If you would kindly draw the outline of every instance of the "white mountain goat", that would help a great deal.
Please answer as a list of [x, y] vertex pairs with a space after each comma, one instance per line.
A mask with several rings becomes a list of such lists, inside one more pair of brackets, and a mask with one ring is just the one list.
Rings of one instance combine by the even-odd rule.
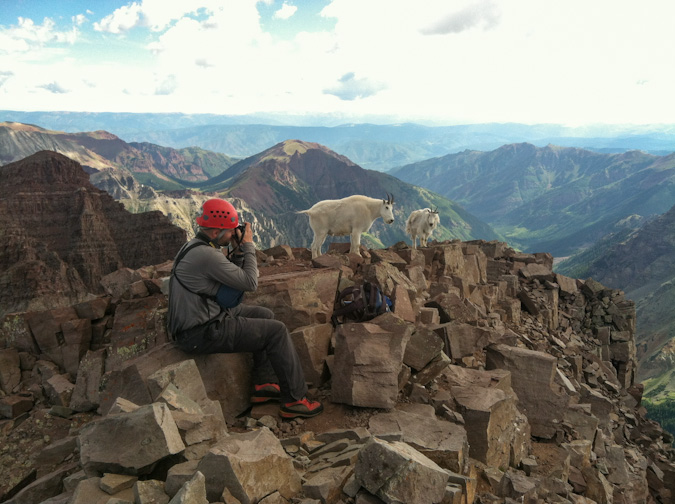
[[432, 210], [428, 208], [412, 211], [406, 223], [406, 233], [411, 236], [413, 249], [416, 249], [416, 240], [418, 235], [420, 238], [420, 247], [425, 246], [430, 236], [439, 223], [440, 221], [438, 210]]
[[350, 253], [360, 254], [359, 248], [362, 233], [367, 232], [378, 217], [382, 217], [387, 224], [391, 224], [394, 220], [393, 211], [394, 196], [387, 193], [387, 200], [376, 199], [361, 195], [354, 195], [337, 200], [325, 200], [318, 202], [308, 209], [297, 212], [309, 215], [309, 224], [314, 233], [314, 237], [311, 247], [312, 259], [321, 255], [321, 249], [327, 235], [336, 236], [351, 235]]

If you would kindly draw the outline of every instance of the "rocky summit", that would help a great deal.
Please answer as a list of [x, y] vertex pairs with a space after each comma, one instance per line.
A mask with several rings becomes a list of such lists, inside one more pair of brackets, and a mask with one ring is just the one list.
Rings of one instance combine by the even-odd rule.
[[[672, 503], [675, 481], [673, 438], [647, 416], [641, 404], [642, 387], [636, 383], [635, 306], [621, 291], [608, 288], [593, 279], [579, 280], [553, 273], [551, 255], [518, 253], [499, 241], [444, 241], [414, 251], [402, 242], [387, 249], [362, 249], [362, 256], [346, 254], [347, 244], [333, 244], [330, 252], [312, 261], [307, 249], [279, 246], [258, 252], [260, 270], [259, 289], [244, 302], [268, 306], [288, 327], [303, 364], [311, 395], [324, 402], [325, 413], [307, 420], [282, 421], [273, 402], [250, 407], [251, 355], [243, 354], [186, 355], [174, 348], [165, 331], [169, 261], [139, 268], [122, 268], [101, 277], [103, 294], [67, 307], [7, 314], [0, 329], [0, 433], [0, 500], [9, 503], [191, 503], [405, 504], [536, 503]], [[394, 302], [394, 310], [365, 322], [331, 323], [336, 291], [364, 280], [376, 283]]]

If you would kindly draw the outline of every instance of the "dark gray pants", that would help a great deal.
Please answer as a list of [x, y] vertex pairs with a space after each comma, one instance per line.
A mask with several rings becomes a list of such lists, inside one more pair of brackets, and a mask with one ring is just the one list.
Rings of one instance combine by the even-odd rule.
[[224, 318], [183, 332], [176, 339], [176, 346], [187, 353], [196, 354], [252, 352], [254, 361], [253, 380], [256, 385], [271, 382], [280, 384], [282, 403], [303, 399], [307, 391], [307, 387], [300, 361], [286, 326], [281, 321], [275, 320], [273, 312], [266, 308], [241, 304], [235, 308], [229, 309]]

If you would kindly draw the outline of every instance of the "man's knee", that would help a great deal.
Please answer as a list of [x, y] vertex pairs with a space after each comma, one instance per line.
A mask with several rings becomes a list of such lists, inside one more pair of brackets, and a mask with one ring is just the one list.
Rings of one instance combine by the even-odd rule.
[[275, 334], [279, 334], [285, 336], [289, 334], [288, 330], [285, 324], [279, 320], [273, 319], [269, 320], [269, 324], [272, 329], [274, 330]]
[[272, 310], [265, 307], [257, 307], [260, 309], [261, 317], [259, 318], [274, 319], [275, 317], [274, 313]]

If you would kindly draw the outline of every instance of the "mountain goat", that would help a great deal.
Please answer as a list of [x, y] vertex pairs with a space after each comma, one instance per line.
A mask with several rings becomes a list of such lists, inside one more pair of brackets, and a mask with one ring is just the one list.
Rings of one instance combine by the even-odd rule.
[[412, 211], [406, 223], [406, 233], [411, 236], [413, 249], [416, 249], [416, 240], [418, 235], [420, 238], [420, 247], [425, 246], [430, 236], [439, 223], [440, 221], [438, 210], [432, 210], [428, 208]]
[[314, 233], [314, 238], [311, 246], [312, 258], [318, 257], [321, 253], [321, 249], [327, 235], [336, 236], [351, 235], [350, 253], [360, 254], [359, 250], [361, 234], [368, 231], [376, 219], [381, 216], [388, 225], [394, 221], [393, 210], [394, 197], [387, 192], [387, 200], [376, 199], [361, 195], [354, 195], [337, 200], [325, 200], [318, 202], [308, 209], [297, 212], [309, 215], [309, 224]]

